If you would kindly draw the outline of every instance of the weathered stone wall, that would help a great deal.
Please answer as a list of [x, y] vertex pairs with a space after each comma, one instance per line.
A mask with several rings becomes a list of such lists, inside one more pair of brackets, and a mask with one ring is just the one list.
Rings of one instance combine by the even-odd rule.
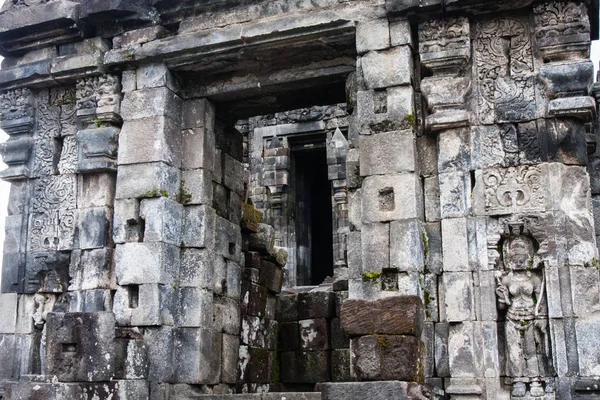
[[[321, 391], [325, 400], [419, 398], [443, 395], [451, 399], [582, 399], [597, 396], [600, 371], [600, 282], [598, 254], [598, 195], [597, 104], [588, 44], [597, 36], [598, 3], [594, 1], [369, 0], [261, 1], [250, 4], [236, 0], [187, 1], [8, 0], [0, 13], [0, 54], [6, 57], [0, 71], [0, 125], [11, 137], [0, 149], [7, 168], [1, 177], [12, 182], [0, 297], [0, 395], [4, 398], [118, 398], [122, 399], [225, 398], [235, 392], [286, 389]], [[235, 123], [255, 116], [346, 103], [348, 139], [330, 125], [327, 156], [336, 228], [336, 294], [298, 294], [297, 316], [286, 320], [290, 340], [304, 332], [313, 339], [282, 352], [288, 338], [283, 327], [272, 322], [282, 264], [251, 264], [242, 250], [260, 251], [242, 239], [242, 211], [251, 212], [247, 199], [263, 205], [269, 224], [283, 226], [273, 201], [251, 187], [270, 187], [270, 196], [284, 194], [286, 143], [264, 149], [245, 142]], [[346, 274], [349, 301], [338, 301], [339, 310], [311, 314], [309, 303], [319, 297], [342, 297]], [[251, 342], [242, 325], [268, 324], [271, 337], [278, 328], [279, 344]], [[241, 378], [244, 357], [251, 347], [256, 349], [256, 379]], [[283, 363], [300, 364], [311, 356], [326, 360], [316, 369], [307, 364], [299, 375]], [[337, 321], [351, 342], [333, 345]], [[303, 379], [309, 386], [276, 385], [276, 360], [284, 384]], [[257, 152], [276, 167], [259, 171]], [[248, 298], [255, 288], [259, 308], [248, 311]], [[254, 235], [275, 235], [266, 224]], [[351, 382], [334, 383], [340, 373]], [[271, 398], [266, 394], [251, 394], [245, 398]], [[246, 178], [244, 162], [252, 165]]]

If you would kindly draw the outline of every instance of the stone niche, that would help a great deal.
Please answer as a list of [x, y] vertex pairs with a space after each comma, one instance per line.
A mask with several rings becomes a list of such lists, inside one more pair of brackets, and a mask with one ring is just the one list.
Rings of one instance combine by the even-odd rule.
[[0, 178], [11, 182], [0, 288], [0, 398], [7, 399], [253, 399], [334, 400], [449, 399], [516, 400], [591, 399], [600, 394], [600, 281], [597, 240], [600, 235], [600, 158], [597, 141], [599, 87], [594, 82], [588, 44], [598, 35], [597, 1], [457, 1], [367, 0], [329, 1], [240, 0], [130, 1], [7, 0], [0, 11], [0, 126], [10, 137], [0, 148], [6, 167]]

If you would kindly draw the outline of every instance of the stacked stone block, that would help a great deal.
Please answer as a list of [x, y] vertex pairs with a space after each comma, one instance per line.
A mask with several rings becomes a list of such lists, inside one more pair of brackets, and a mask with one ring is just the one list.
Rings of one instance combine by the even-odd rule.
[[[350, 149], [347, 156], [347, 174], [349, 194], [349, 216], [350, 232], [348, 238], [349, 282], [350, 298], [375, 299], [380, 296], [395, 295], [423, 295], [419, 282], [424, 266], [420, 221], [423, 217], [422, 186], [416, 163], [416, 134], [413, 80], [413, 57], [408, 23], [395, 23], [390, 25], [386, 18], [358, 23], [357, 29], [357, 49], [359, 56], [356, 74], [350, 87], [356, 87], [356, 106], [352, 116], [349, 135]], [[410, 243], [411, 247], [404, 247], [404, 243]], [[373, 31], [381, 33], [373, 36]]]
[[278, 348], [280, 353], [281, 373], [281, 382], [285, 385], [303, 385], [308, 388], [317, 383], [334, 381], [339, 382], [351, 380], [350, 371], [350, 341], [341, 326], [339, 314], [344, 297], [343, 292], [317, 291], [296, 293], [283, 293], [278, 297], [277, 312], [277, 319], [279, 323], [279, 331]]
[[279, 359], [277, 338], [278, 332], [278, 322], [275, 318], [277, 297], [282, 288], [284, 271], [287, 255], [283, 249], [274, 247], [275, 233], [271, 226], [261, 223], [262, 214], [251, 206], [246, 205], [243, 219], [244, 223], [245, 261], [242, 275], [241, 296], [241, 335], [239, 340], [238, 375], [233, 377], [242, 391], [252, 393], [268, 392], [270, 388], [275, 387], [280, 381], [280, 375], [286, 367]]

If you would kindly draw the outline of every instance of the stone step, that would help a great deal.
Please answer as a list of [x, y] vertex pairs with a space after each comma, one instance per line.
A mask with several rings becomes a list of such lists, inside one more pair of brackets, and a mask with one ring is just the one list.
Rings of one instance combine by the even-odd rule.
[[320, 392], [281, 392], [277, 393], [273, 392], [272, 393], [252, 394], [205, 395], [200, 395], [187, 397], [187, 399], [216, 400], [321, 400], [322, 398]]

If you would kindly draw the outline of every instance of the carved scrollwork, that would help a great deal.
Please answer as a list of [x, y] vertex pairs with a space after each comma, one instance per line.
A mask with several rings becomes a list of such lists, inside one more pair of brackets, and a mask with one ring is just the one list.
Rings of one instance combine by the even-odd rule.
[[484, 171], [485, 198], [485, 207], [488, 215], [507, 214], [525, 210], [543, 210], [545, 205], [545, 200], [544, 187], [542, 183], [542, 173], [539, 166], [518, 166], [507, 168], [494, 168]]
[[50, 176], [37, 179], [34, 191], [33, 208], [33, 212], [44, 212], [48, 213], [52, 210], [61, 209], [74, 209], [76, 205], [75, 196], [75, 192], [76, 180], [74, 175], [62, 175], [58, 176]]
[[534, 83], [532, 76], [534, 71], [532, 51], [529, 30], [526, 24], [515, 18], [503, 17], [483, 22], [478, 25], [475, 47], [476, 53], [477, 78], [479, 89], [478, 103], [479, 107], [479, 118], [483, 123], [508, 122], [534, 118], [537, 113], [535, 103], [530, 100], [535, 98]]

